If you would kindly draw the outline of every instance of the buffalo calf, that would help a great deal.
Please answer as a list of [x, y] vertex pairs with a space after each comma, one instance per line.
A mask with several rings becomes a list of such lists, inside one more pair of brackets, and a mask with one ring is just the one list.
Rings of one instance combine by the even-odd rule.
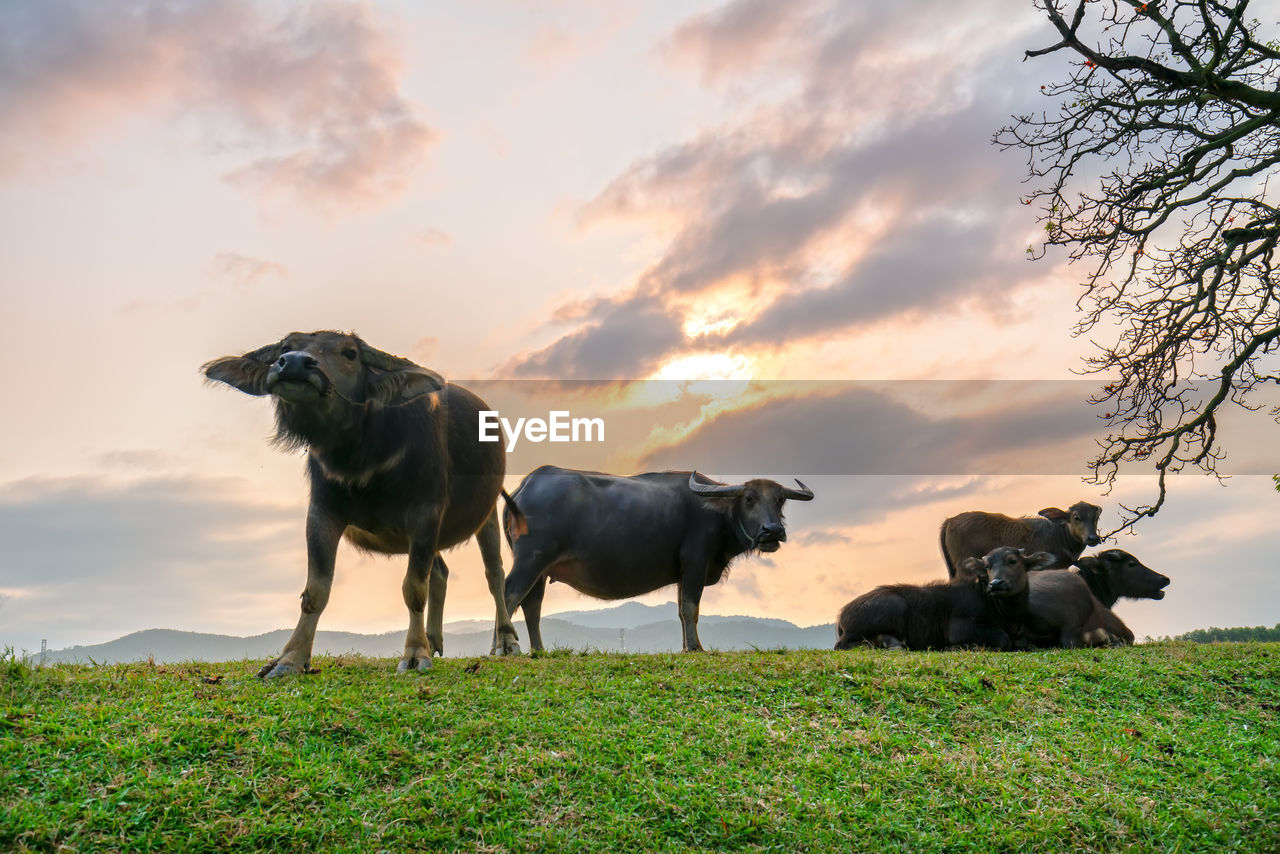
[[956, 578], [966, 558], [981, 556], [1003, 545], [1034, 551], [1044, 551], [1053, 555], [1054, 562], [1045, 568], [1067, 568], [1075, 562], [1085, 547], [1100, 544], [1096, 526], [1102, 508], [1086, 502], [1077, 502], [1067, 512], [1055, 507], [1041, 510], [1037, 516], [1016, 518], [983, 511], [968, 511], [946, 519], [940, 528], [939, 541], [949, 577]]
[[1123, 622], [1092, 593], [1084, 579], [1076, 572], [1069, 570], [1046, 570], [1029, 575], [1028, 611], [1023, 630], [1023, 639], [1033, 646], [1058, 646], [1071, 648], [1133, 643], [1134, 635]]
[[1029, 554], [1023, 549], [1001, 546], [981, 558], [967, 558], [961, 563], [966, 576], [951, 582], [936, 581], [922, 585], [898, 584], [878, 587], [847, 604], [838, 615], [836, 649], [848, 649], [859, 644], [916, 649], [943, 649], [975, 646], [1003, 650], [1010, 649], [1025, 620], [1028, 597], [1028, 574], [1055, 562], [1055, 555], [1045, 552]]
[[329, 600], [338, 543], [343, 536], [358, 548], [374, 552], [410, 555], [402, 589], [410, 620], [399, 670], [425, 669], [443, 646], [442, 618], [448, 570], [438, 552], [476, 536], [497, 613], [496, 652], [518, 652], [515, 631], [504, 603], [499, 524], [495, 507], [506, 465], [502, 446], [477, 442], [478, 412], [489, 408], [475, 394], [410, 361], [375, 349], [353, 334], [325, 331], [307, 334], [295, 333], [242, 356], [220, 358], [202, 366], [206, 376], [254, 396], [270, 395], [275, 402], [276, 442], [287, 448], [306, 448], [311, 493], [306, 525], [308, 572], [298, 624], [280, 655], [261, 669], [260, 676], [277, 677], [306, 671], [309, 665], [318, 618]]
[[1079, 558], [1075, 563], [1079, 573], [1095, 596], [1108, 608], [1113, 607], [1118, 599], [1123, 598], [1160, 600], [1164, 598], [1164, 589], [1170, 582], [1169, 578], [1145, 566], [1128, 552], [1118, 549], [1110, 549], [1093, 555]]

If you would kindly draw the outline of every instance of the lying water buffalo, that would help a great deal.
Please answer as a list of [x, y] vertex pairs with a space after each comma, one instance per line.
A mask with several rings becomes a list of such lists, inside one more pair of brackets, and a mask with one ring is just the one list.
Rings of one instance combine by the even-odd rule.
[[1076, 562], [1079, 574], [1086, 582], [1092, 592], [1105, 607], [1112, 608], [1119, 598], [1147, 598], [1157, 600], [1164, 599], [1164, 589], [1170, 582], [1169, 578], [1145, 566], [1129, 553], [1119, 549], [1110, 549], [1093, 555], [1079, 558]]
[[1034, 551], [1044, 551], [1054, 555], [1054, 562], [1046, 568], [1067, 568], [1073, 564], [1087, 545], [1093, 546], [1101, 542], [1097, 532], [1097, 523], [1102, 508], [1085, 502], [1077, 502], [1067, 512], [1054, 507], [1041, 510], [1037, 516], [1016, 518], [982, 511], [968, 511], [946, 519], [940, 528], [940, 545], [950, 578], [956, 578], [963, 560], [970, 557], [979, 557], [998, 547], [1009, 546]]
[[1121, 644], [1130, 646], [1134, 639], [1133, 633], [1113, 612], [1092, 593], [1084, 578], [1072, 570], [1046, 570], [1029, 575], [1028, 615], [1023, 628], [1023, 640], [1033, 646], [1058, 646], [1070, 648]]
[[859, 644], [916, 649], [941, 649], [975, 646], [1004, 650], [1010, 649], [1025, 620], [1028, 600], [1028, 574], [1051, 564], [1057, 558], [1046, 551], [1028, 555], [1025, 550], [1001, 546], [981, 558], [969, 557], [962, 562], [964, 576], [954, 581], [936, 581], [921, 585], [900, 584], [877, 587], [846, 605], [838, 615], [836, 650], [849, 649]]
[[702, 650], [697, 631], [699, 603], [704, 587], [719, 582], [732, 559], [751, 551], [774, 552], [786, 538], [782, 509], [786, 499], [810, 501], [814, 494], [801, 482], [799, 491], [762, 478], [737, 485], [722, 484], [690, 471], [649, 473], [628, 477], [543, 466], [527, 475], [508, 502], [504, 520], [506, 533], [513, 552], [513, 567], [505, 584], [507, 609], [523, 608], [532, 650], [544, 649], [538, 622], [547, 579], [563, 582], [581, 592], [600, 599], [620, 599], [639, 595], [676, 583], [685, 651]]
[[[443, 646], [442, 619], [448, 569], [437, 552], [476, 536], [497, 610], [495, 646], [502, 652], [519, 652], [516, 635], [502, 596], [503, 574], [496, 503], [505, 469], [505, 456], [499, 443], [483, 444], [477, 441], [478, 412], [488, 407], [474, 394], [409, 361], [375, 349], [354, 335], [325, 331], [307, 334], [295, 333], [243, 356], [219, 358], [202, 366], [206, 376], [252, 395], [271, 395], [275, 401], [276, 443], [286, 448], [307, 448], [311, 496], [306, 525], [308, 572], [298, 624], [279, 657], [262, 668], [260, 676], [279, 677], [308, 669], [318, 619], [329, 598], [338, 543], [343, 536], [356, 547], [373, 552], [410, 555], [402, 590], [409, 613], [409, 626], [399, 670], [425, 669]], [[423, 609], [430, 606], [425, 628]]]

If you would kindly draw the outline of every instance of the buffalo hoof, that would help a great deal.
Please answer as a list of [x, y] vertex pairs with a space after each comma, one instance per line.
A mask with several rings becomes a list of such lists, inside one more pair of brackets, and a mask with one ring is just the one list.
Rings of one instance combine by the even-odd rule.
[[491, 648], [490, 655], [498, 655], [505, 656], [521, 654], [521, 650], [518, 640], [512, 639], [495, 643]]
[[413, 671], [425, 671], [433, 668], [433, 663], [429, 655], [427, 656], [417, 656], [402, 658], [397, 666], [397, 673], [401, 674]]
[[428, 632], [428, 647], [431, 656], [438, 656], [443, 657], [443, 649], [444, 647], [442, 635], [435, 635]]
[[297, 675], [305, 669], [289, 662], [276, 659], [263, 666], [259, 671], [257, 677], [264, 679], [272, 679]]
[[875, 639], [875, 645], [888, 650], [906, 650], [907, 646], [897, 637], [889, 634], [880, 634]]

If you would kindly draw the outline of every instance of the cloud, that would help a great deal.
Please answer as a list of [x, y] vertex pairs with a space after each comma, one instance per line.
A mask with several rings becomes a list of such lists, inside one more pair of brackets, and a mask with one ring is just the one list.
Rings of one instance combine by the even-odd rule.
[[[516, 375], [563, 366], [579, 375], [638, 376], [676, 356], [710, 348], [784, 348], [800, 340], [847, 335], [870, 323], [965, 304], [998, 312], [1018, 290], [1047, 272], [1024, 262], [1025, 212], [1015, 203], [1023, 164], [992, 149], [989, 135], [1039, 91], [1017, 60], [1026, 17], [996, 28], [992, 4], [971, 3], [883, 8], [831, 2], [776, 4], [738, 0], [683, 24], [665, 45], [664, 56], [702, 69], [705, 80], [742, 105], [733, 118], [634, 161], [579, 210], [582, 228], [613, 220], [633, 221], [667, 235], [664, 247], [621, 293], [582, 317], [581, 302], [554, 310], [556, 319], [579, 321], [556, 342], [521, 356], [512, 367]], [[567, 363], [574, 341], [606, 326], [601, 313], [619, 322], [642, 306], [665, 315], [672, 330], [709, 300], [731, 306], [714, 335], [681, 323], [681, 335], [644, 335], [603, 365]], [[918, 21], [932, 13], [933, 26], [921, 28]]]
[[216, 565], [223, 561], [239, 561], [244, 555], [235, 546], [246, 544], [286, 547], [285, 540], [296, 534], [298, 508], [257, 503], [240, 491], [244, 486], [234, 479], [155, 477], [124, 484], [87, 476], [69, 478], [24, 480], [0, 487], [0, 530], [8, 547], [0, 558], [0, 586], [17, 587], [25, 581], [40, 585], [97, 578], [138, 579], [158, 577], [157, 569]]
[[207, 128], [211, 144], [248, 158], [225, 176], [235, 184], [266, 193], [280, 193], [329, 208], [374, 202], [402, 190], [437, 137], [399, 90], [400, 63], [397, 48], [368, 6], [324, 1], [293, 7], [281, 20], [268, 19], [260, 6], [241, 0], [201, 0], [179, 4], [154, 1], [79, 3], [68, 0], [18, 0], [0, 5], [0, 27], [7, 35], [0, 45], [0, 124], [11, 129], [0, 138], [0, 168], [13, 168], [43, 148], [45, 142], [82, 143], [115, 122], [145, 109], [192, 116]]
[[[127, 482], [89, 476], [29, 479], [0, 486], [0, 538], [6, 545], [0, 556], [0, 588], [24, 604], [0, 613], [0, 632], [8, 643], [19, 637], [86, 637], [85, 626], [96, 632], [127, 631], [143, 626], [209, 626], [242, 618], [260, 606], [259, 597], [270, 603], [299, 584], [302, 507], [267, 503], [254, 495], [246, 483], [231, 478], [181, 477], [168, 474]], [[263, 617], [271, 629], [287, 616]]]
[[249, 288], [265, 278], [288, 276], [288, 270], [284, 265], [231, 252], [219, 252], [214, 257], [212, 265], [216, 272], [232, 282], [236, 288]]
[[1079, 474], [1099, 425], [1085, 400], [1083, 383], [1071, 381], [1038, 383], [934, 382], [833, 384], [831, 391], [772, 395], [766, 402], [717, 414], [678, 440], [649, 452], [640, 462], [646, 469], [691, 468], [744, 475], [763, 472], [781, 472], [802, 476], [815, 474], [940, 476], [947, 475], [1047, 474]]
[[815, 26], [814, 15], [820, 11], [823, 4], [807, 0], [779, 3], [772, 0], [739, 0], [726, 4], [711, 12], [696, 16], [679, 27], [665, 46], [666, 54], [675, 61], [701, 65], [706, 81], [715, 82], [776, 59], [789, 48], [802, 46]]
[[904, 313], [937, 310], [961, 298], [978, 294], [997, 295], [1029, 273], [1026, 262], [1009, 251], [1004, 223], [997, 217], [958, 219], [936, 212], [902, 223], [854, 264], [844, 275], [824, 287], [808, 289], [772, 303], [757, 316], [718, 337], [727, 345], [773, 344], [814, 337], [853, 328]]
[[561, 338], [552, 345], [537, 352], [517, 357], [505, 370], [517, 378], [585, 379], [630, 379], [642, 377], [655, 367], [658, 356], [679, 346], [683, 340], [682, 319], [677, 313], [666, 309], [656, 300], [640, 298], [598, 302], [590, 311], [591, 320], [572, 333]]
[[[235, 290], [248, 291], [267, 279], [289, 277], [288, 268], [281, 264], [231, 252], [218, 252], [209, 263], [210, 272], [224, 282], [229, 282]], [[120, 308], [121, 313], [135, 314], [151, 310], [177, 310], [189, 313], [198, 310], [210, 300], [218, 297], [224, 292], [224, 285], [193, 290], [181, 297], [162, 299], [126, 301]]]
[[423, 245], [435, 248], [438, 247], [448, 247], [452, 245], [452, 237], [446, 232], [436, 228], [425, 228], [416, 234], [417, 241]]
[[790, 537], [791, 541], [802, 545], [825, 544], [832, 544], [847, 545], [853, 542], [850, 538], [836, 530], [828, 528], [810, 529], [797, 537]]

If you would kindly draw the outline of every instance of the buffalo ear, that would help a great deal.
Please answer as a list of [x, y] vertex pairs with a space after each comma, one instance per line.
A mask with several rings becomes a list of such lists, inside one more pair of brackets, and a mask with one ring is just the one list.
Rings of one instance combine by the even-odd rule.
[[281, 341], [263, 347], [239, 357], [223, 357], [206, 363], [200, 368], [208, 380], [225, 383], [247, 394], [261, 396], [268, 393], [267, 382], [270, 365], [280, 357], [283, 347]]
[[445, 387], [445, 379], [435, 372], [415, 365], [413, 368], [393, 371], [374, 377], [368, 384], [366, 393], [367, 399], [385, 405], [399, 405], [410, 401], [418, 397], [439, 391]]
[[1022, 553], [1027, 563], [1026, 569], [1030, 571], [1045, 569], [1057, 562], [1057, 558], [1054, 554], [1042, 551], [1028, 555], [1024, 550], [1020, 550]]
[[1055, 507], [1040, 510], [1038, 515], [1057, 523], [1062, 523], [1066, 522], [1068, 518], [1068, 514], [1064, 511]]
[[969, 557], [962, 561], [959, 567], [961, 571], [980, 579], [985, 579], [988, 575], [986, 562], [981, 558], [975, 557]]
[[374, 372], [366, 390], [367, 399], [386, 405], [399, 405], [418, 397], [441, 390], [446, 384], [442, 376], [407, 359], [390, 354], [372, 347], [360, 340], [362, 362]]

